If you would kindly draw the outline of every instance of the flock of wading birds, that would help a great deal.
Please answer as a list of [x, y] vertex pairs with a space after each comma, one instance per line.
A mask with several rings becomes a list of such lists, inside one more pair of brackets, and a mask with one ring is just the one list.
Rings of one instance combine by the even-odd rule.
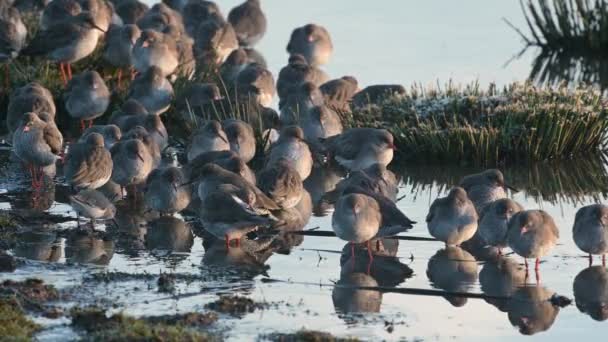
[[[265, 33], [267, 22], [258, 0], [249, 0], [231, 10], [226, 21], [215, 3], [201, 0], [166, 1], [150, 8], [136, 0], [55, 0], [49, 3], [41, 0], [16, 0], [13, 4], [2, 1], [0, 20], [0, 60], [6, 63], [22, 55], [37, 56], [58, 63], [66, 84], [63, 99], [67, 113], [74, 119], [81, 121], [82, 137], [70, 146], [65, 157], [62, 134], [55, 124], [55, 103], [50, 91], [34, 82], [12, 91], [7, 114], [7, 124], [13, 136], [13, 152], [30, 169], [34, 189], [40, 189], [46, 172], [61, 160], [66, 181], [75, 192], [70, 198], [74, 211], [93, 220], [113, 219], [116, 209], [106, 193], [112, 188], [122, 196], [125, 188], [134, 195], [144, 191], [145, 205], [162, 214], [173, 214], [194, 206], [205, 229], [230, 246], [260, 227], [272, 227], [278, 223], [277, 212], [295, 207], [302, 200], [303, 182], [311, 173], [314, 164], [336, 163], [348, 171], [348, 176], [323, 198], [334, 206], [332, 227], [338, 237], [353, 244], [366, 244], [371, 261], [373, 239], [392, 236], [409, 229], [414, 225], [395, 205], [398, 186], [395, 176], [385, 167], [392, 161], [395, 148], [392, 134], [384, 129], [362, 128], [343, 129], [339, 112], [350, 110], [350, 105], [379, 98], [381, 92], [401, 92], [403, 87], [378, 85], [359, 90], [356, 79], [348, 76], [332, 80], [318, 67], [328, 62], [334, 50], [328, 31], [319, 25], [309, 24], [293, 30], [287, 48], [289, 63], [280, 71], [276, 84], [263, 59], [252, 47]], [[448, 245], [459, 245], [473, 238], [500, 249], [508, 246], [521, 257], [536, 259], [537, 272], [540, 260], [558, 243], [559, 231], [552, 217], [542, 210], [527, 210], [507, 196], [507, 185], [500, 170], [489, 170], [466, 177], [446, 197], [434, 200], [426, 218], [429, 234]], [[242, 120], [200, 120], [201, 125], [190, 137], [183, 168], [162, 160], [161, 153], [169, 144], [169, 135], [160, 116], [171, 106], [173, 99], [171, 76], [178, 72], [190, 77], [195, 72], [196, 60], [219, 65], [219, 71], [226, 84], [253, 99], [260, 108], [268, 107], [277, 92], [280, 99], [279, 132], [266, 153], [265, 165], [257, 175], [248, 166], [258, 148], [252, 126]], [[92, 126], [92, 121], [105, 113], [110, 103], [110, 92], [103, 78], [92, 69], [72, 77], [71, 64], [89, 56], [101, 40], [105, 42], [103, 59], [121, 70], [130, 70], [134, 78], [130, 85], [128, 99], [109, 119], [109, 124]], [[578, 210], [573, 229], [574, 242], [584, 252], [603, 256], [608, 250], [608, 206], [592, 205]], [[206, 83], [193, 83], [180, 102], [198, 108], [222, 100], [218, 85]], [[34, 37], [27, 39], [21, 13], [38, 13], [41, 27]]]

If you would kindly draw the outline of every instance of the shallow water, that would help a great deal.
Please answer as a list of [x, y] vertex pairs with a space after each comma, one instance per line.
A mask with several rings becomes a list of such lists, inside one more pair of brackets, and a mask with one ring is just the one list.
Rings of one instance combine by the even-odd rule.
[[[265, 333], [293, 331], [303, 327], [330, 332], [339, 335], [354, 335], [368, 339], [389, 339], [485, 340], [489, 337], [498, 340], [512, 340], [522, 335], [508, 320], [521, 312], [536, 324], [540, 340], [565, 341], [575, 337], [601, 337], [604, 325], [577, 310], [575, 304], [558, 311], [546, 301], [541, 311], [527, 311], [531, 302], [514, 300], [491, 304], [480, 299], [449, 298], [333, 288], [333, 283], [398, 288], [437, 289], [495, 295], [523, 296], [530, 291], [546, 299], [555, 293], [574, 299], [573, 282], [578, 273], [587, 268], [587, 261], [574, 245], [570, 233], [576, 208], [605, 197], [599, 189], [606, 189], [608, 177], [600, 161], [595, 164], [579, 162], [561, 166], [543, 165], [531, 168], [506, 168], [506, 174], [522, 192], [512, 196], [527, 208], [542, 208], [554, 216], [561, 232], [560, 243], [541, 265], [541, 288], [536, 287], [533, 274], [527, 281], [532, 288], [516, 290], [505, 285], [505, 272], [522, 281], [524, 274], [520, 259], [512, 255], [507, 256], [508, 265], [501, 269], [460, 249], [445, 251], [441, 243], [385, 240], [367, 275], [368, 260], [365, 251], [358, 251], [353, 265], [344, 242], [330, 237], [282, 237], [270, 246], [252, 243], [226, 251], [224, 244], [205, 237], [195, 218], [165, 218], [163, 223], [125, 206], [120, 207], [117, 217], [118, 226], [98, 224], [97, 228], [108, 232], [104, 238], [75, 233], [75, 221], [29, 227], [12, 253], [29, 260], [14, 273], [0, 275], [0, 279], [17, 279], [39, 277], [71, 294], [64, 306], [98, 304], [114, 312], [122, 311], [135, 315], [158, 315], [201, 310], [220, 293], [238, 293], [269, 304], [267, 308], [245, 316], [240, 319], [227, 317], [214, 327], [230, 340], [248, 340]], [[396, 170], [402, 178], [399, 207], [412, 219], [419, 222], [406, 236], [428, 236], [424, 221], [430, 202], [471, 169], [437, 167], [411, 168]], [[21, 209], [31, 200], [27, 180], [18, 164], [9, 161], [2, 170], [3, 208], [11, 208], [25, 218], [37, 219], [36, 211]], [[51, 204], [48, 212], [56, 217], [74, 218], [65, 201], [64, 187], [56, 184], [53, 198], [38, 198], [33, 201], [43, 210], [46, 203]], [[45, 320], [50, 327], [39, 336], [48, 341], [73, 334], [65, 320]], [[176, 296], [158, 291], [156, 281], [160, 272], [176, 274]], [[331, 230], [330, 216], [312, 217], [304, 229], [318, 227], [322, 230]], [[307, 184], [312, 193], [321, 186], [330, 186], [338, 177], [327, 172], [314, 179], [325, 183]], [[124, 275], [104, 281], [90, 279], [92, 274], [103, 274], [107, 271], [139, 275], [131, 277]], [[8, 158], [8, 151], [3, 151], [2, 156]]]
[[[580, 312], [574, 304], [560, 310], [545, 304], [534, 315], [527, 300], [491, 304], [483, 300], [413, 295], [333, 288], [334, 282], [393, 288], [439, 289], [492, 294], [512, 293], [520, 299], [534, 293], [545, 298], [555, 293], [574, 299], [573, 284], [575, 277], [587, 267], [587, 261], [572, 243], [571, 230], [576, 208], [605, 199], [608, 183], [605, 165], [600, 162], [574, 161], [562, 166], [506, 167], [507, 178], [524, 191], [512, 196], [527, 208], [542, 208], [554, 216], [561, 232], [560, 243], [542, 265], [542, 285], [536, 288], [533, 275], [528, 281], [533, 288], [516, 290], [500, 287], [496, 266], [461, 250], [444, 251], [440, 242], [385, 241], [386, 256], [377, 256], [368, 275], [366, 253], [357, 253], [355, 263], [340, 261], [345, 243], [336, 238], [290, 236], [268, 247], [253, 244], [227, 251], [223, 244], [204, 237], [195, 217], [165, 219], [163, 226], [151, 215], [125, 207], [119, 208], [118, 226], [98, 224], [97, 228], [108, 233], [105, 238], [71, 233], [77, 226], [67, 201], [65, 185], [51, 184], [45, 195], [34, 199], [21, 166], [10, 159], [8, 150], [0, 151], [0, 208], [14, 210], [27, 221], [26, 232], [11, 252], [27, 261], [12, 274], [0, 274], [0, 279], [23, 279], [36, 276], [72, 294], [63, 306], [96, 304], [114, 311], [137, 315], [158, 315], [201, 310], [220, 293], [238, 293], [269, 304], [268, 308], [237, 318], [225, 317], [214, 327], [230, 340], [251, 340], [261, 334], [293, 331], [303, 328], [327, 331], [341, 336], [352, 335], [371, 340], [451, 340], [474, 341], [524, 339], [513, 323], [520, 312], [541, 331], [534, 336], [539, 340], [568, 341], [577, 338], [601, 338], [606, 325]], [[325, 67], [331, 76], [355, 75], [363, 86], [375, 83], [441, 83], [451, 78], [458, 84], [478, 80], [484, 86], [493, 81], [502, 84], [526, 78], [532, 56], [527, 55], [503, 68], [504, 63], [522, 47], [519, 38], [500, 18], [506, 17], [519, 27], [524, 27], [523, 16], [516, 2], [491, 2], [479, 0], [462, 2], [385, 0], [381, 3], [343, 0], [301, 2], [270, 0], [263, 2], [269, 21], [269, 31], [258, 47], [275, 75], [286, 62], [285, 44], [293, 27], [313, 21], [329, 27], [336, 50], [333, 60]], [[399, 206], [417, 224], [407, 235], [428, 237], [424, 220], [430, 203], [458, 180], [476, 169], [440, 166], [417, 167], [411, 166], [395, 170], [403, 177]], [[77, 338], [66, 319], [52, 320], [36, 318], [48, 328], [39, 335], [40, 340], [63, 340]], [[162, 272], [176, 274], [176, 295], [158, 292], [156, 278]], [[339, 178], [339, 174], [317, 174], [319, 183], [308, 187], [315, 199], [320, 188], [330, 188]], [[330, 216], [313, 216], [303, 229], [331, 230]], [[507, 258], [515, 279], [523, 278], [521, 260], [511, 254]], [[104, 282], [90, 276], [119, 271], [128, 274]], [[224, 13], [240, 0], [220, 1]], [[40, 216], [46, 209], [52, 216]]]

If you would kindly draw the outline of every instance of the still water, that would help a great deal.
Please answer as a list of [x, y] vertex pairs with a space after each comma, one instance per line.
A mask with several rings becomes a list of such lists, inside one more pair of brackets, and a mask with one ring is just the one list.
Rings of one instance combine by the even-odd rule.
[[[516, 325], [526, 323], [525, 333], [537, 332], [535, 338], [542, 341], [570, 341], [575, 338], [598, 339], [606, 334], [606, 323], [598, 322], [572, 305], [560, 310], [544, 301], [529, 301], [533, 298], [545, 299], [556, 293], [574, 299], [573, 284], [578, 274], [587, 268], [587, 261], [572, 243], [571, 229], [577, 207], [604, 200], [608, 187], [608, 176], [602, 161], [584, 160], [558, 166], [549, 164], [505, 168], [507, 178], [522, 191], [512, 197], [529, 209], [542, 208], [554, 216], [561, 232], [560, 243], [541, 266], [542, 278], [539, 286], [531, 276], [529, 289], [506, 286], [525, 282], [520, 258], [510, 254], [501, 266], [459, 249], [445, 250], [439, 242], [385, 241], [382, 256], [376, 256], [370, 275], [366, 274], [367, 259], [358, 253], [354, 265], [342, 251], [346, 244], [335, 238], [285, 236], [270, 245], [248, 244], [227, 251], [223, 245], [204, 238], [194, 217], [159, 220], [144, 212], [125, 207], [119, 208], [118, 227], [97, 227], [108, 232], [107, 238], [63, 234], [76, 226], [74, 222], [32, 225], [11, 253], [29, 260], [13, 274], [1, 274], [1, 279], [39, 277], [73, 294], [63, 306], [96, 304], [111, 310], [136, 315], [157, 315], [201, 310], [220, 293], [239, 293], [270, 305], [244, 317], [223, 319], [216, 328], [230, 340], [251, 340], [264, 333], [293, 331], [303, 328], [326, 331], [341, 336], [353, 335], [364, 339], [411, 340], [510, 341], [524, 339]], [[269, 20], [269, 31], [258, 47], [275, 75], [288, 59], [284, 49], [292, 28], [312, 21], [326, 26], [331, 32], [335, 48], [334, 59], [325, 67], [331, 76], [355, 75], [363, 86], [376, 83], [427, 84], [453, 79], [457, 84], [478, 80], [484, 86], [491, 82], [504, 84], [527, 77], [532, 56], [525, 56], [504, 67], [505, 62], [522, 47], [518, 37], [502, 20], [503, 16], [519, 27], [526, 25], [517, 1], [426, 1], [386, 0], [379, 2], [335, 0], [284, 1], [270, 0], [262, 2]], [[394, 169], [402, 178], [399, 207], [412, 219], [419, 222], [407, 235], [428, 237], [424, 220], [431, 202], [474, 169], [409, 166]], [[33, 203], [57, 217], [75, 217], [67, 202], [65, 186], [52, 184], [44, 198], [32, 198], [22, 167], [10, 160], [8, 151], [1, 151], [0, 187], [3, 191], [1, 208], [15, 210], [22, 216], [35, 221], [39, 211], [27, 209]], [[502, 302], [337, 289], [330, 286], [334, 283], [373, 286], [431, 289], [514, 296], [517, 300]], [[41, 321], [50, 327], [39, 336], [42, 340], [64, 340], [76, 337], [65, 320]], [[329, 190], [339, 180], [340, 174], [318, 170], [307, 188], [315, 200], [322, 189]], [[176, 297], [158, 292], [155, 276], [162, 272], [177, 274]], [[304, 229], [331, 230], [330, 216], [313, 216]], [[121, 272], [136, 275], [107, 282], [91, 279], [92, 273]], [[584, 276], [606, 272], [602, 267], [587, 271], [578, 280], [589, 289], [607, 283], [588, 282]], [[226, 13], [239, 0], [218, 2]], [[265, 282], [268, 277], [282, 282]]]

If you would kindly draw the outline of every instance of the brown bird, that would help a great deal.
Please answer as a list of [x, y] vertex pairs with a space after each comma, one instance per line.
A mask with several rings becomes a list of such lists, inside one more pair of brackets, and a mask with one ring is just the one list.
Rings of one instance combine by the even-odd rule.
[[267, 21], [260, 5], [260, 0], [247, 0], [243, 3], [233, 8], [228, 15], [228, 20], [234, 28], [238, 41], [241, 46], [253, 46], [262, 39], [266, 31]]
[[112, 157], [110, 153], [105, 147], [104, 139], [102, 135], [97, 133], [90, 133], [84, 142], [80, 142], [72, 145], [69, 150], [66, 157], [66, 164], [64, 170], [66, 181], [70, 186], [78, 190], [87, 189], [95, 189], [99, 188], [108, 182], [111, 178], [113, 166]]

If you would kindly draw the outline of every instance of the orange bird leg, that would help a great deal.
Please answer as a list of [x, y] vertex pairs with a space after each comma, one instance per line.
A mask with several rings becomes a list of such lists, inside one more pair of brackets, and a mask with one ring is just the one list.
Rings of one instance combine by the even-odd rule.
[[122, 89], [122, 85], [121, 82], [123, 74], [123, 71], [120, 67], [118, 70], [117, 80], [117, 84], [119, 89]]
[[67, 78], [63, 63], [61, 63], [59, 64], [62, 78], [64, 85], [65, 86], [67, 86]]
[[72, 73], [71, 64], [69, 63], [67, 63], [67, 65], [68, 79], [71, 80], [72, 78]]

